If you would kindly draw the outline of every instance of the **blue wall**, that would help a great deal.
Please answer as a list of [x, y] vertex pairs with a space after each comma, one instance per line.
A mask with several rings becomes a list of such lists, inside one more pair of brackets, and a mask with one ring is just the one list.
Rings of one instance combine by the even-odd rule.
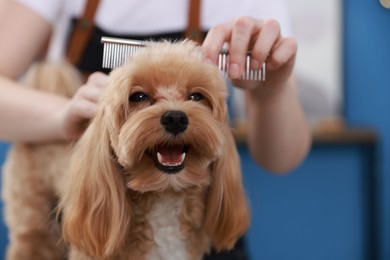
[[345, 42], [344, 55], [345, 61], [344, 74], [346, 93], [345, 117], [351, 126], [372, 126], [377, 130], [382, 142], [379, 148], [379, 173], [377, 177], [379, 204], [379, 223], [380, 239], [378, 243], [380, 259], [390, 259], [390, 115], [390, 11], [383, 8], [377, 0], [366, 1], [362, 0], [344, 0], [345, 4], [344, 13], [345, 22], [344, 37]]
[[[0, 259], [3, 259], [4, 254], [5, 246], [8, 240], [7, 237], [7, 230], [4, 224], [2, 216], [3, 216], [3, 205], [4, 204], [0, 203], [0, 215], [1, 213], [0, 222]], [[7, 148], [9, 146], [3, 143], [0, 143], [0, 163], [2, 166], [2, 163], [4, 160]], [[3, 178], [0, 178], [0, 186], [1, 184], [1, 179]], [[0, 190], [1, 192], [1, 188]]]
[[352, 145], [344, 146], [318, 146], [314, 147], [305, 163], [289, 175], [285, 176], [277, 176], [266, 173], [257, 168], [250, 159], [246, 149], [242, 146], [240, 150], [243, 160], [243, 166], [245, 174], [245, 183], [251, 203], [253, 220], [248, 236], [248, 245], [252, 259], [277, 260], [373, 260], [370, 245], [366, 238], [370, 236], [369, 226], [370, 221], [366, 213], [371, 201], [365, 200], [370, 196], [365, 183], [368, 178], [368, 158], [365, 149]]
[[[250, 158], [245, 147], [240, 147], [245, 174], [244, 179], [251, 202], [254, 221], [248, 234], [248, 245], [252, 259], [277, 260], [322, 260], [361, 260], [370, 260], [372, 254], [368, 238], [373, 227], [369, 224], [370, 209], [369, 200], [367, 161], [367, 152], [353, 145], [340, 147], [314, 147], [306, 161], [297, 169], [288, 176], [280, 177], [270, 175], [258, 168]], [[381, 7], [378, 0], [344, 0], [344, 66], [345, 102], [344, 112], [345, 118], [350, 126], [370, 126], [378, 132], [381, 142], [378, 148], [378, 170], [376, 178], [378, 201], [378, 236], [375, 244], [380, 260], [390, 259], [390, 115], [390, 41], [390, 11]], [[6, 230], [0, 221], [0, 259], [3, 253], [6, 236]], [[0, 144], [0, 163], [6, 147]]]

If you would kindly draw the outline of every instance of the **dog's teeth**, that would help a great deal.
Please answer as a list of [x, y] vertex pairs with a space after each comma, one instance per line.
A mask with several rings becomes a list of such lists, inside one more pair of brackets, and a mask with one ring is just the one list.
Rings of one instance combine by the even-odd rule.
[[172, 163], [168, 162], [164, 162], [163, 159], [163, 157], [160, 152], [157, 152], [157, 158], [159, 163], [164, 166], [177, 166], [181, 165], [184, 161], [186, 156], [186, 153], [182, 153], [180, 162]]
[[157, 154], [158, 162], [161, 164], [163, 164], [162, 160], [162, 156], [158, 151]]
[[183, 153], [181, 157], [181, 165], [183, 163], [186, 157], [186, 153]]

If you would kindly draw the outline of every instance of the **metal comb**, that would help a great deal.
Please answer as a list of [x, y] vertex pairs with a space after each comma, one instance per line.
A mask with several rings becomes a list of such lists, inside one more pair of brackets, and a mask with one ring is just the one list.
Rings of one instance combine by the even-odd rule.
[[[113, 69], [124, 64], [132, 55], [142, 48], [146, 46], [147, 42], [142, 41], [118, 38], [106, 37], [102, 37], [101, 41], [103, 44], [103, 55], [102, 68]], [[267, 64], [263, 63], [260, 69], [254, 70], [250, 68], [251, 57], [251, 53], [247, 52], [246, 56], [246, 60], [245, 69], [242, 75], [239, 79], [244, 80], [265, 81], [266, 71], [266, 65]], [[218, 57], [218, 67], [222, 74], [226, 77], [228, 77], [229, 71], [229, 49], [227, 45], [224, 45]]]

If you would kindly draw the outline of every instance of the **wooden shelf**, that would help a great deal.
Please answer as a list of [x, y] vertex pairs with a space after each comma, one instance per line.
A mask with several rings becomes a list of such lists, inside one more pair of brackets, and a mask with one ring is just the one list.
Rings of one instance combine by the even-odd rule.
[[313, 143], [316, 144], [376, 144], [378, 139], [376, 134], [373, 130], [369, 129], [359, 128], [346, 128], [338, 131], [320, 132], [313, 132]]
[[[351, 128], [346, 126], [343, 122], [338, 119], [334, 119], [325, 121], [315, 128], [312, 129], [313, 144], [333, 145], [350, 144], [367, 144], [365, 145], [376, 144], [378, 141], [378, 137], [376, 133], [373, 129], [367, 128]], [[244, 124], [237, 124], [234, 128], [234, 133], [237, 143], [242, 144], [246, 144], [246, 129]]]

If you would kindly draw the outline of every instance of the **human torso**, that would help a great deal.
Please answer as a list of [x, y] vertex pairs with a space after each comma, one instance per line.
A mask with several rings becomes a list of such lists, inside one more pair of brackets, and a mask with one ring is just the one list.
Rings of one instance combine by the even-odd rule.
[[[155, 0], [100, 0], [98, 8], [95, 14], [95, 24], [98, 28], [91, 40], [90, 44], [96, 47], [90, 49], [93, 54], [88, 56], [84, 59], [93, 65], [81, 66], [83, 70], [96, 70], [97, 62], [92, 60], [101, 60], [100, 38], [103, 34], [107, 36], [115, 36], [128, 38], [157, 39], [164, 37], [177, 38], [187, 25], [188, 1], [180, 0], [167, 0], [163, 1]], [[231, 20], [235, 17], [242, 15], [249, 16], [261, 19], [274, 18], [280, 22], [285, 33], [290, 34], [286, 3], [282, 0], [243, 0], [239, 2], [232, 0], [202, 0], [200, 14], [201, 28], [204, 32], [214, 25]], [[54, 26], [53, 34], [48, 56], [50, 60], [59, 60], [63, 58], [73, 19], [79, 17], [83, 12], [87, 0], [16, 0], [33, 8]]]

